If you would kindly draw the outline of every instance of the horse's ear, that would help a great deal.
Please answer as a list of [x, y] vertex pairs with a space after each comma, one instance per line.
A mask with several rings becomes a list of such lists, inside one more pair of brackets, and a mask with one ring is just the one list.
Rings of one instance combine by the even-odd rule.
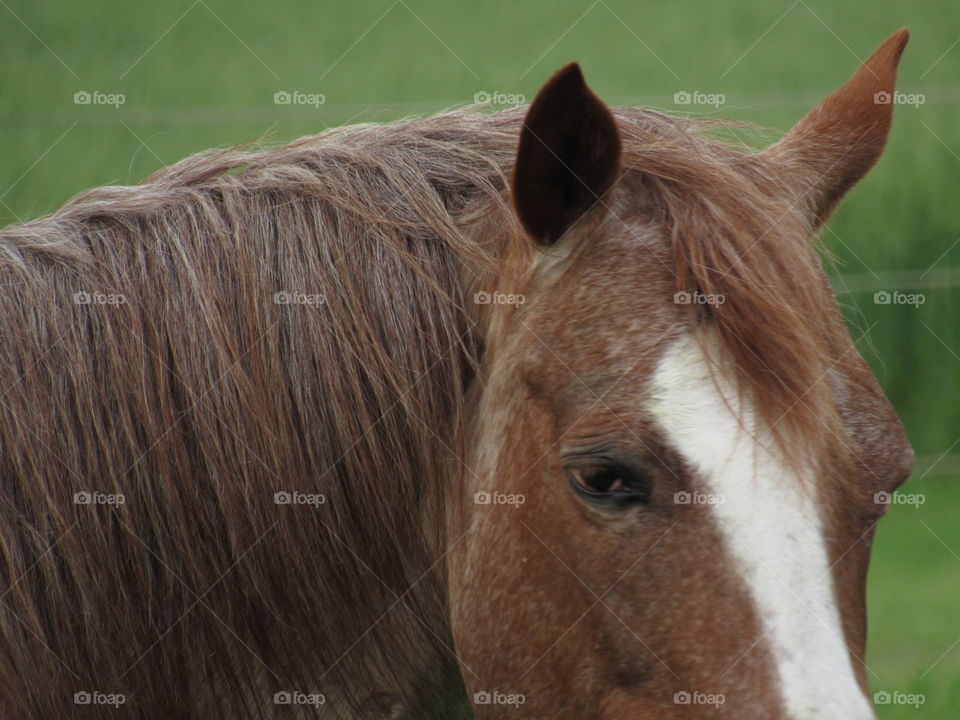
[[779, 142], [764, 151], [763, 155], [771, 161], [779, 172], [793, 178], [795, 188], [808, 208], [812, 227], [819, 227], [829, 216], [846, 192], [872, 168], [882, 153], [892, 121], [897, 64], [910, 35], [906, 29], [901, 29], [882, 44], [848, 82], [830, 95], [805, 117]]
[[529, 234], [540, 243], [552, 244], [580, 218], [597, 204], [617, 179], [620, 165], [620, 138], [615, 119], [609, 109], [588, 87], [577, 63], [571, 63], [559, 71], [544, 85], [531, 105], [521, 131], [512, 184], [513, 199], [520, 221]]

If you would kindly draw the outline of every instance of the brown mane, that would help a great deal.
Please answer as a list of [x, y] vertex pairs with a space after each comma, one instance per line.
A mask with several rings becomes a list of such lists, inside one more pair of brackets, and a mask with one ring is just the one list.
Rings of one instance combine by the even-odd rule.
[[[0, 309], [0, 387], [0, 552], [0, 696], [40, 717], [59, 718], [66, 697], [79, 690], [140, 691], [128, 701], [184, 718], [183, 697], [194, 696], [197, 716], [255, 714], [278, 689], [325, 692], [330, 707], [371, 713], [395, 702], [428, 708], [461, 691], [445, 618], [442, 555], [442, 497], [458, 466], [467, 411], [464, 391], [474, 378], [484, 345], [471, 293], [497, 272], [520, 272], [498, 264], [518, 230], [506, 196], [522, 115], [521, 109], [489, 115], [466, 110], [410, 122], [340, 129], [267, 151], [232, 150], [199, 155], [162, 170], [135, 187], [104, 187], [81, 194], [52, 215], [0, 231], [0, 282], [8, 294]], [[777, 197], [776, 179], [756, 157], [710, 139], [711, 124], [619, 108], [625, 165], [650, 177], [656, 220], [671, 234], [679, 289], [726, 296], [712, 315], [742, 379], [770, 424], [799, 428], [810, 439], [834, 429], [834, 409], [821, 377], [836, 352], [832, 331], [824, 329], [830, 291], [804, 241], [812, 229]], [[74, 492], [122, 493], [127, 501], [117, 509], [73, 505]], [[325, 495], [321, 508], [276, 506], [272, 495], [282, 490]], [[274, 303], [279, 291], [324, 297], [319, 306]], [[85, 292], [124, 297], [122, 304], [77, 304], [74, 295]]]

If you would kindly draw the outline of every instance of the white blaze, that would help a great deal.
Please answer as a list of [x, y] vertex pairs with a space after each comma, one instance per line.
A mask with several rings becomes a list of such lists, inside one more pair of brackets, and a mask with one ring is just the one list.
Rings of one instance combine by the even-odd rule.
[[[729, 378], [713, 379], [699, 344], [688, 335], [671, 346], [658, 365], [653, 381], [651, 410], [673, 447], [682, 455], [703, 486], [710, 507], [726, 547], [751, 594], [780, 679], [782, 698], [789, 717], [798, 720], [856, 720], [874, 718], [873, 710], [856, 681], [842, 630], [815, 492], [816, 485], [812, 467], [807, 477], [799, 477], [776, 453], [758, 444], [757, 418], [747, 399], [738, 399]], [[763, 445], [773, 448], [768, 436]]]

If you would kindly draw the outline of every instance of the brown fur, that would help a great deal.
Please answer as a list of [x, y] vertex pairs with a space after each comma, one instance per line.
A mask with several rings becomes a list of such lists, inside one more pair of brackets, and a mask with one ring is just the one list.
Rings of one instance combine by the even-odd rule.
[[[488, 364], [517, 328], [514, 315], [471, 302], [477, 290], [529, 286], [538, 253], [510, 210], [508, 187], [523, 116], [520, 110], [487, 115], [464, 110], [414, 122], [341, 129], [265, 152], [227, 151], [184, 160], [134, 187], [104, 187], [81, 195], [52, 215], [0, 232], [2, 286], [0, 365], [0, 696], [7, 718], [99, 717], [100, 708], [72, 704], [77, 690], [128, 694], [119, 718], [274, 717], [273, 693], [282, 690], [325, 693], [329, 717], [383, 717], [397, 703], [413, 718], [445, 718], [463, 694], [448, 604], [449, 507], [471, 485], [463, 467]], [[639, 254], [656, 279], [636, 277], [662, 306], [676, 289], [725, 294], [727, 302], [713, 313], [687, 312], [689, 327], [715, 322], [743, 382], [772, 426], [800, 429], [805, 446], [825, 447], [844, 434], [833, 397], [817, 380], [841, 343], [832, 299], [806, 242], [814, 225], [778, 191], [781, 175], [763, 157], [735, 151], [705, 134], [713, 125], [634, 109], [614, 112], [623, 144], [624, 178], [610, 191], [611, 214], [586, 225], [617, 239], [592, 262], [621, 268]], [[317, 509], [274, 504], [278, 491], [323, 493], [327, 501]], [[117, 508], [73, 504], [79, 490], [124, 494], [126, 503]], [[277, 305], [275, 293], [323, 295], [320, 305]], [[76, 304], [77, 292], [122, 295], [123, 304]], [[703, 568], [699, 580], [739, 597], [717, 572]], [[592, 697], [601, 689], [571, 680], [567, 697]], [[626, 655], [616, 659], [629, 687], [639, 681]], [[589, 330], [604, 311], [583, 305], [581, 323]], [[494, 661], [498, 651], [491, 645], [469, 649]], [[611, 316], [635, 320], [636, 306]], [[647, 333], [666, 329], [653, 315]], [[743, 665], [763, 676], [761, 659]], [[601, 248], [599, 235], [583, 248]]]
[[[811, 212], [817, 226], [825, 221], [845, 194], [879, 160], [892, 123], [893, 105], [889, 98], [895, 87], [897, 65], [909, 39], [909, 30], [902, 29], [883, 42], [850, 80], [822, 102], [782, 140], [767, 150], [765, 155], [787, 175], [787, 184], [798, 190], [796, 202]], [[888, 96], [888, 102], [878, 102], [878, 96]]]
[[[672, 502], [673, 493], [703, 490], [702, 478], [666, 443], [648, 409], [648, 381], [664, 348], [683, 333], [713, 329], [722, 339], [715, 366], [732, 362], [745, 392], [751, 393], [786, 458], [808, 471], [819, 502], [843, 635], [861, 690], [869, 692], [863, 660], [866, 633], [865, 584], [871, 541], [881, 514], [874, 493], [894, 489], [909, 475], [913, 455], [895, 413], [851, 341], [809, 239], [824, 218], [816, 198], [838, 197], [862, 175], [883, 148], [889, 123], [879, 132], [863, 132], [874, 118], [840, 110], [847, 104], [863, 106], [868, 86], [853, 83], [828, 100], [842, 125], [816, 135], [791, 132], [775, 151], [749, 156], [705, 140], [680, 121], [629, 123], [617, 112], [625, 173], [617, 185], [544, 256], [525, 284], [503, 277], [510, 290], [529, 294], [527, 304], [493, 313], [494, 343], [487, 349], [460, 515], [450, 536], [458, 540], [449, 567], [454, 636], [469, 691], [525, 695], [519, 716], [535, 718], [785, 718], [773, 665], [751, 598], [733, 576], [709, 512]], [[603, 513], [573, 498], [564, 476], [569, 457], [601, 448], [645, 465], [653, 477], [651, 505], [633, 513]], [[800, 178], [779, 160], [791, 141], [791, 154], [872, 157], [871, 162], [839, 163], [836, 172]], [[725, 294], [727, 302], [705, 313], [669, 301], [676, 288]], [[879, 52], [870, 63], [881, 87], [892, 90], [898, 53]], [[721, 708], [676, 705], [674, 693], [693, 690], [724, 695]], [[525, 498], [517, 508], [472, 503], [471, 493], [493, 490]], [[517, 717], [511, 706], [477, 707], [483, 720]]]

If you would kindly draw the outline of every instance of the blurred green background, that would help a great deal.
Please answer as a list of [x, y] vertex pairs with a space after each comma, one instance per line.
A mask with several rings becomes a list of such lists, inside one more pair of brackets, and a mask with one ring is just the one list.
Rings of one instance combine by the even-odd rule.
[[[552, 71], [570, 60], [580, 60], [592, 85], [608, 102], [736, 118], [783, 131], [850, 75], [879, 42], [903, 25], [913, 32], [900, 72], [900, 91], [923, 94], [923, 104], [899, 106], [887, 154], [831, 221], [824, 238], [838, 259], [835, 281], [856, 338], [903, 418], [919, 459], [915, 476], [901, 492], [923, 494], [923, 505], [895, 504], [879, 529], [870, 579], [869, 679], [875, 691], [925, 694], [920, 710], [902, 703], [877, 706], [881, 718], [960, 718], [960, 452], [960, 206], [960, 121], [960, 2], [929, 0], [921, 3], [808, 0], [701, 2], [606, 0], [459, 3], [436, 0], [260, 3], [249, 0], [182, 0], [144, 4], [113, 0], [72, 3], [0, 0], [0, 222], [8, 224], [49, 212], [79, 191], [95, 185], [136, 182], [156, 169], [202, 149], [262, 138], [275, 143], [350, 122], [395, 119], [473, 102], [478, 93], [531, 96]], [[675, 92], [724, 94], [720, 107], [675, 104]], [[874, 303], [875, 291], [923, 293], [920, 306]], [[323, 95], [323, 104], [276, 104], [277, 92]], [[116, 93], [124, 96], [123, 104], [109, 104]]]

